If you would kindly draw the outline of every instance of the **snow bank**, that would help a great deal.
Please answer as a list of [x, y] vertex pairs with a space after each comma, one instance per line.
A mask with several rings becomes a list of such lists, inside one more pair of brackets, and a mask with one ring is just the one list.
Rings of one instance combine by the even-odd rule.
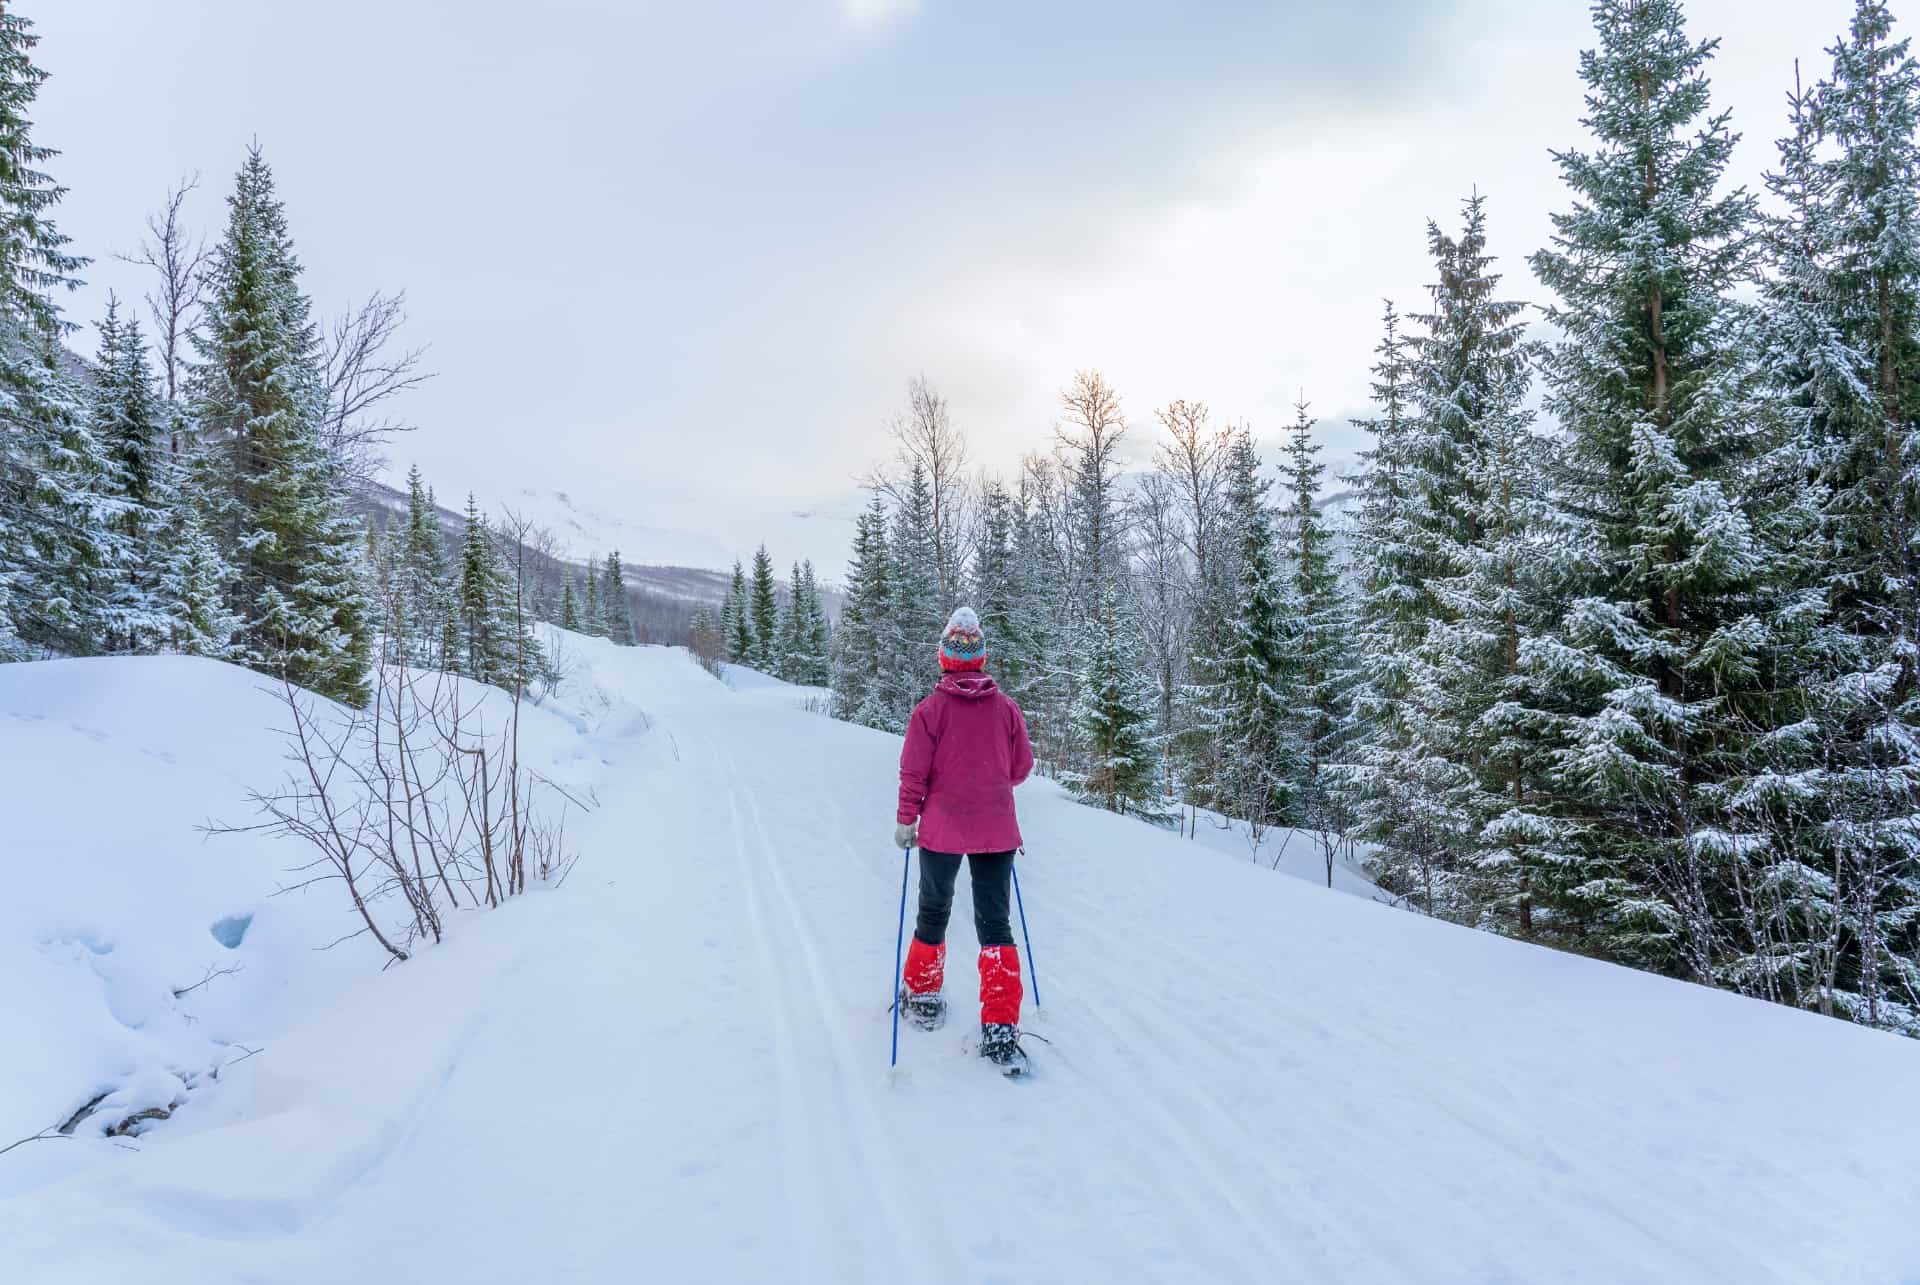
[[[0, 664], [0, 807], [14, 844], [6, 897], [0, 899], [0, 1010], [15, 1037], [0, 1067], [0, 1146], [68, 1123], [77, 1138], [97, 1137], [143, 1112], [184, 1110], [230, 1066], [325, 1007], [385, 962], [367, 939], [338, 940], [359, 926], [338, 883], [306, 885], [312, 852], [296, 841], [259, 834], [206, 835], [209, 823], [252, 823], [249, 789], [273, 787], [286, 764], [288, 712], [271, 682], [236, 666], [182, 656]], [[53, 1138], [17, 1149], [0, 1166], [0, 1193], [69, 1171], [82, 1149]], [[523, 746], [531, 759], [556, 770], [579, 743], [573, 727], [530, 706], [523, 713]], [[499, 692], [462, 682], [459, 695], [480, 720], [501, 720], [506, 702]], [[345, 716], [337, 705], [302, 695], [325, 723]]]

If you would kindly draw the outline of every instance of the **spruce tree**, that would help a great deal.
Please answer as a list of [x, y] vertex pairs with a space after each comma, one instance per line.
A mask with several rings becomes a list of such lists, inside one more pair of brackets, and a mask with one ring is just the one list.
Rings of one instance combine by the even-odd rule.
[[796, 605], [796, 636], [800, 650], [795, 665], [795, 681], [803, 685], [825, 687], [829, 681], [833, 641], [831, 624], [813, 564], [807, 559], [801, 563], [795, 583]]
[[1804, 544], [1820, 551], [1805, 577], [1828, 611], [1820, 637], [1821, 674], [1808, 693], [1817, 734], [1808, 745], [1785, 744], [1770, 780], [1817, 782], [1764, 800], [1782, 840], [1741, 905], [1746, 950], [1734, 980], [1750, 993], [1920, 1035], [1920, 748], [1911, 731], [1920, 719], [1913, 644], [1920, 629], [1916, 545], [1920, 498], [1910, 472], [1920, 411], [1920, 160], [1920, 70], [1880, 0], [1860, 0], [1847, 35], [1831, 47], [1832, 70], [1809, 94], [1797, 89], [1772, 188], [1786, 210], [1770, 227], [1769, 365], [1787, 420], [1786, 477], [1813, 475], [1816, 507]]
[[1491, 590], [1477, 578], [1493, 528], [1500, 527], [1511, 557], [1515, 545], [1516, 487], [1531, 488], [1537, 458], [1521, 444], [1527, 421], [1519, 403], [1527, 389], [1520, 302], [1499, 297], [1501, 279], [1487, 246], [1485, 198], [1476, 193], [1463, 202], [1463, 229], [1457, 238], [1429, 225], [1429, 245], [1435, 268], [1430, 310], [1408, 375], [1415, 406], [1405, 463], [1415, 490], [1406, 525], [1410, 562], [1420, 578], [1414, 632], [1399, 663], [1407, 678], [1406, 755], [1396, 774], [1411, 783], [1407, 834], [1388, 838], [1386, 866], [1399, 859], [1393, 890], [1418, 894], [1429, 912], [1483, 923], [1494, 901], [1512, 902], [1478, 876], [1491, 870], [1481, 859], [1481, 829], [1501, 805], [1503, 783], [1495, 783], [1477, 723], [1517, 668], [1521, 607], [1516, 599], [1495, 643], [1478, 634], [1485, 622], [1461, 620], [1485, 608], [1478, 595]]
[[434, 498], [416, 465], [408, 473], [408, 506], [401, 540], [397, 590], [403, 599], [409, 631], [406, 650], [411, 663], [430, 668], [443, 599], [451, 592], [445, 547]]
[[1037, 456], [1026, 461], [1014, 499], [1013, 551], [1004, 612], [988, 638], [990, 665], [1003, 687], [1023, 706], [1040, 769], [1058, 774], [1072, 756], [1077, 734], [1072, 712], [1078, 664], [1069, 647], [1070, 613], [1067, 561], [1064, 556], [1058, 474], [1052, 460]]
[[564, 578], [559, 613], [558, 625], [563, 629], [574, 632], [581, 632], [581, 620], [578, 599], [575, 589], [577, 577], [570, 568]]
[[1399, 856], [1418, 842], [1412, 824], [1422, 786], [1408, 698], [1413, 649], [1425, 636], [1425, 620], [1418, 608], [1426, 600], [1420, 583], [1414, 536], [1415, 496], [1407, 446], [1415, 411], [1412, 366], [1418, 341], [1403, 332], [1400, 315], [1390, 301], [1386, 304], [1370, 389], [1376, 414], [1354, 422], [1371, 436], [1371, 446], [1363, 454], [1352, 553], [1358, 635], [1365, 640], [1353, 700], [1358, 739], [1333, 775], [1357, 834], [1385, 846], [1386, 860], [1376, 864], [1375, 875], [1390, 878], [1385, 868], [1404, 865]]
[[601, 563], [597, 556], [588, 560], [581, 620], [581, 632], [591, 636], [606, 636], [606, 609], [601, 574]]
[[519, 642], [512, 613], [513, 587], [502, 572], [489, 525], [470, 494], [466, 511], [465, 530], [461, 549], [459, 587], [460, 617], [463, 628], [463, 664], [461, 672], [479, 682], [510, 687], [520, 670]]
[[747, 614], [751, 622], [753, 641], [751, 654], [746, 663], [767, 674], [777, 674], [781, 666], [779, 632], [779, 609], [772, 561], [764, 545], [756, 549], [748, 593]]
[[795, 562], [790, 571], [790, 591], [785, 600], [778, 605], [774, 629], [775, 643], [773, 649], [773, 673], [784, 681], [796, 682], [802, 644], [800, 566]]
[[971, 599], [987, 636], [991, 639], [1011, 630], [1017, 606], [1015, 592], [1015, 501], [1003, 483], [995, 479], [987, 482], [981, 491], [979, 545], [972, 564]]
[[449, 674], [460, 675], [465, 673], [466, 631], [460, 608], [461, 596], [457, 580], [440, 601], [438, 616], [439, 624], [435, 668]]
[[0, 207], [8, 216], [0, 222], [0, 313], [11, 327], [53, 337], [67, 328], [53, 295], [78, 286], [77, 274], [88, 261], [65, 250], [70, 239], [60, 233], [49, 215], [67, 191], [40, 168], [59, 154], [33, 141], [30, 114], [47, 73], [32, 60], [39, 39], [30, 20], [10, 11], [0, 14], [0, 152], [11, 160], [0, 176]]
[[1083, 766], [1064, 777], [1077, 798], [1109, 810], [1163, 822], [1172, 816], [1162, 781], [1160, 750], [1154, 728], [1157, 695], [1140, 660], [1142, 643], [1125, 600], [1109, 585], [1092, 620], [1105, 623], [1091, 626], [1085, 640], [1083, 674], [1075, 717]]
[[1289, 436], [1286, 471], [1290, 502], [1286, 514], [1285, 548], [1282, 553], [1295, 617], [1287, 639], [1286, 675], [1292, 706], [1288, 739], [1297, 754], [1296, 777], [1290, 788], [1293, 820], [1308, 828], [1321, 831], [1341, 830], [1344, 822], [1329, 775], [1331, 766], [1343, 760], [1352, 734], [1352, 693], [1357, 677], [1353, 647], [1353, 619], [1333, 554], [1332, 535], [1317, 502], [1325, 467], [1318, 459], [1319, 443], [1313, 439], [1315, 424], [1304, 403], [1298, 405]]
[[104, 645], [110, 650], [147, 651], [164, 644], [172, 625], [161, 599], [159, 532], [176, 497], [171, 465], [162, 445], [164, 415], [136, 317], [120, 318], [116, 300], [110, 297], [107, 313], [99, 325], [99, 352], [89, 409], [90, 432], [106, 458], [97, 472], [119, 511], [112, 523], [111, 566], [102, 569], [108, 581]]
[[830, 711], [835, 718], [885, 730], [900, 730], [891, 723], [891, 708], [887, 695], [885, 670], [890, 654], [890, 622], [893, 604], [888, 539], [888, 516], [882, 495], [876, 489], [857, 521], [847, 579], [847, 599], [834, 642]]
[[940, 609], [941, 599], [932, 496], [924, 471], [915, 463], [893, 519], [889, 581], [892, 597], [888, 627], [885, 687], [890, 710], [888, 726], [904, 731], [914, 706], [926, 693], [936, 675], [936, 653], [946, 620]]
[[20, 329], [11, 343], [0, 342], [0, 416], [5, 416], [0, 449], [0, 560], [11, 588], [14, 624], [21, 639], [49, 650], [78, 656], [126, 646], [148, 617], [125, 581], [135, 556], [128, 530], [138, 509], [123, 495], [117, 468], [93, 430], [79, 388], [61, 369], [58, 339], [31, 329]]
[[723, 605], [722, 613], [726, 634], [727, 657], [733, 664], [752, 665], [757, 648], [750, 608], [746, 577], [741, 563], [736, 558], [727, 596]]
[[608, 554], [602, 588], [607, 636], [618, 645], [633, 646], [636, 641], [624, 579], [624, 573], [618, 551]]
[[135, 507], [152, 506], [162, 463], [164, 409], [157, 394], [137, 315], [120, 319], [117, 299], [110, 295], [106, 314], [100, 324], [97, 371], [93, 392], [91, 417], [93, 432], [113, 464], [117, 486]]
[[1534, 272], [1560, 299], [1547, 315], [1564, 336], [1547, 354], [1548, 407], [1564, 430], [1553, 464], [1561, 504], [1575, 523], [1580, 582], [1554, 632], [1527, 649], [1541, 699], [1526, 712], [1552, 776], [1560, 844], [1551, 858], [1555, 918], [1590, 948], [1711, 983], [1727, 981], [1725, 941], [1737, 915], [1737, 891], [1767, 859], [1774, 839], [1740, 794], [1762, 774], [1768, 740], [1796, 720], [1790, 657], [1805, 620], [1802, 600], [1781, 590], [1779, 568], [1796, 560], [1779, 536], [1778, 507], [1796, 498], [1755, 482], [1766, 431], [1733, 292], [1752, 277], [1754, 205], [1747, 193], [1717, 191], [1734, 142], [1724, 115], [1708, 116], [1711, 43], [1688, 39], [1677, 0], [1600, 0], [1593, 9], [1600, 45], [1581, 57], [1593, 150], [1557, 154], [1574, 206], [1556, 217], [1553, 245], [1533, 256]]
[[1525, 660], [1552, 623], [1560, 574], [1555, 560], [1542, 551], [1554, 527], [1544, 491], [1544, 450], [1525, 405], [1527, 370], [1517, 356], [1498, 365], [1476, 417], [1474, 541], [1460, 553], [1460, 573], [1434, 581], [1432, 592], [1444, 614], [1432, 621], [1416, 657], [1413, 701], [1426, 712], [1420, 721], [1432, 754], [1446, 763], [1447, 811], [1459, 820], [1456, 909], [1482, 925], [1528, 937], [1535, 936], [1533, 885], [1554, 872], [1554, 857], [1568, 837], [1546, 807], [1550, 766], [1527, 710], [1551, 705], [1553, 692], [1540, 686]]
[[1235, 595], [1218, 655], [1199, 658], [1200, 682], [1205, 695], [1194, 710], [1196, 721], [1214, 741], [1219, 766], [1211, 801], [1231, 815], [1268, 824], [1291, 814], [1305, 757], [1295, 735], [1290, 668], [1298, 609], [1281, 565], [1268, 500], [1270, 483], [1260, 476], [1260, 461], [1249, 431], [1236, 433], [1227, 460], [1227, 522], [1237, 537]]
[[0, 170], [0, 660], [49, 649], [83, 653], [99, 647], [105, 629], [104, 612], [118, 558], [112, 526], [122, 512], [112, 492], [109, 464], [87, 425], [79, 399], [59, 361], [58, 337], [68, 329], [53, 296], [74, 287], [85, 260], [71, 254], [50, 214], [66, 192], [41, 168], [58, 153], [34, 143], [30, 115], [45, 72], [32, 61], [38, 40], [28, 19], [0, 11], [0, 152], [8, 161]]
[[244, 619], [243, 637], [254, 665], [304, 687], [353, 704], [365, 703], [370, 629], [359, 565], [358, 528], [345, 512], [341, 476], [321, 444], [319, 429], [323, 398], [317, 355], [318, 340], [284, 212], [263, 154], [255, 145], [237, 175], [226, 232], [210, 259], [205, 325], [194, 341], [200, 358], [192, 377], [193, 410], [201, 432], [215, 445], [224, 495], [214, 509], [224, 523], [223, 536], [238, 573], [235, 606]]
[[156, 534], [156, 566], [157, 570], [156, 603], [165, 616], [167, 646], [181, 654], [231, 660], [235, 652], [234, 638], [242, 621], [229, 607], [235, 571], [219, 551], [193, 504], [181, 501], [164, 509], [165, 523]]

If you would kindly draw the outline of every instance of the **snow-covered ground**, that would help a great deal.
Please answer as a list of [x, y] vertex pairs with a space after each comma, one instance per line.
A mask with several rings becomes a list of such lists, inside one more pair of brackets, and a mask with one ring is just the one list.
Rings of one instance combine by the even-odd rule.
[[[127, 660], [0, 667], [0, 800], [17, 872], [0, 901], [0, 1116], [11, 1138], [33, 1133], [130, 1067], [189, 1069], [224, 1055], [220, 1080], [196, 1084], [172, 1119], [135, 1138], [41, 1140], [0, 1155], [0, 1282], [679, 1281], [1899, 1281], [1920, 1278], [1919, 1045], [1874, 1032], [1437, 923], [1256, 866], [1239, 834], [1189, 839], [1079, 807], [1045, 781], [1022, 788], [1023, 879], [1044, 1008], [1028, 1013], [1037, 1075], [1007, 1083], [966, 1053], [967, 1023], [902, 1035], [901, 1072], [886, 1071], [901, 856], [889, 848], [898, 739], [824, 720], [763, 678], [714, 682], [682, 653], [577, 640], [574, 683], [534, 734], [541, 760], [602, 802], [571, 834], [586, 857], [565, 886], [459, 922], [447, 943], [385, 973], [364, 941], [313, 951], [351, 925], [333, 890], [269, 898], [297, 853], [265, 841], [200, 838], [204, 818], [244, 819], [243, 790], [276, 774], [275, 706], [252, 676], [201, 661]], [[963, 1020], [973, 991], [971, 913], [962, 879], [948, 989]], [[175, 999], [171, 992], [236, 959], [246, 967]], [[233, 950], [211, 926], [252, 914]]]

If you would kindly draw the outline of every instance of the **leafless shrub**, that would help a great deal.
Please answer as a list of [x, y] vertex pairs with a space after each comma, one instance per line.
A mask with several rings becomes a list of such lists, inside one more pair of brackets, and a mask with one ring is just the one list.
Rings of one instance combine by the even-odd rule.
[[359, 926], [338, 941], [370, 933], [394, 962], [404, 961], [421, 942], [442, 940], [448, 910], [497, 905], [529, 887], [529, 871], [540, 882], [558, 881], [576, 860], [564, 843], [567, 811], [589, 805], [520, 761], [520, 695], [511, 696], [504, 727], [486, 727], [487, 705], [500, 699], [450, 676], [407, 668], [381, 654], [376, 659], [372, 699], [363, 711], [319, 706], [314, 697], [283, 680], [278, 693], [288, 717], [288, 771], [278, 787], [249, 794], [261, 819], [248, 825], [209, 825], [208, 832], [292, 835], [317, 854], [297, 870], [303, 877], [294, 887], [336, 881], [344, 888]]

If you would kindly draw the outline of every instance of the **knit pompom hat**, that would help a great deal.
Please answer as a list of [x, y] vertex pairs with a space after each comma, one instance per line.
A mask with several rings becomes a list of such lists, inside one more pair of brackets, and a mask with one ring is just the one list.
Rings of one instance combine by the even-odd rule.
[[977, 672], [983, 670], [986, 658], [985, 639], [976, 613], [971, 607], [963, 606], [956, 609], [951, 616], [941, 639], [939, 650], [939, 663], [944, 672]]

